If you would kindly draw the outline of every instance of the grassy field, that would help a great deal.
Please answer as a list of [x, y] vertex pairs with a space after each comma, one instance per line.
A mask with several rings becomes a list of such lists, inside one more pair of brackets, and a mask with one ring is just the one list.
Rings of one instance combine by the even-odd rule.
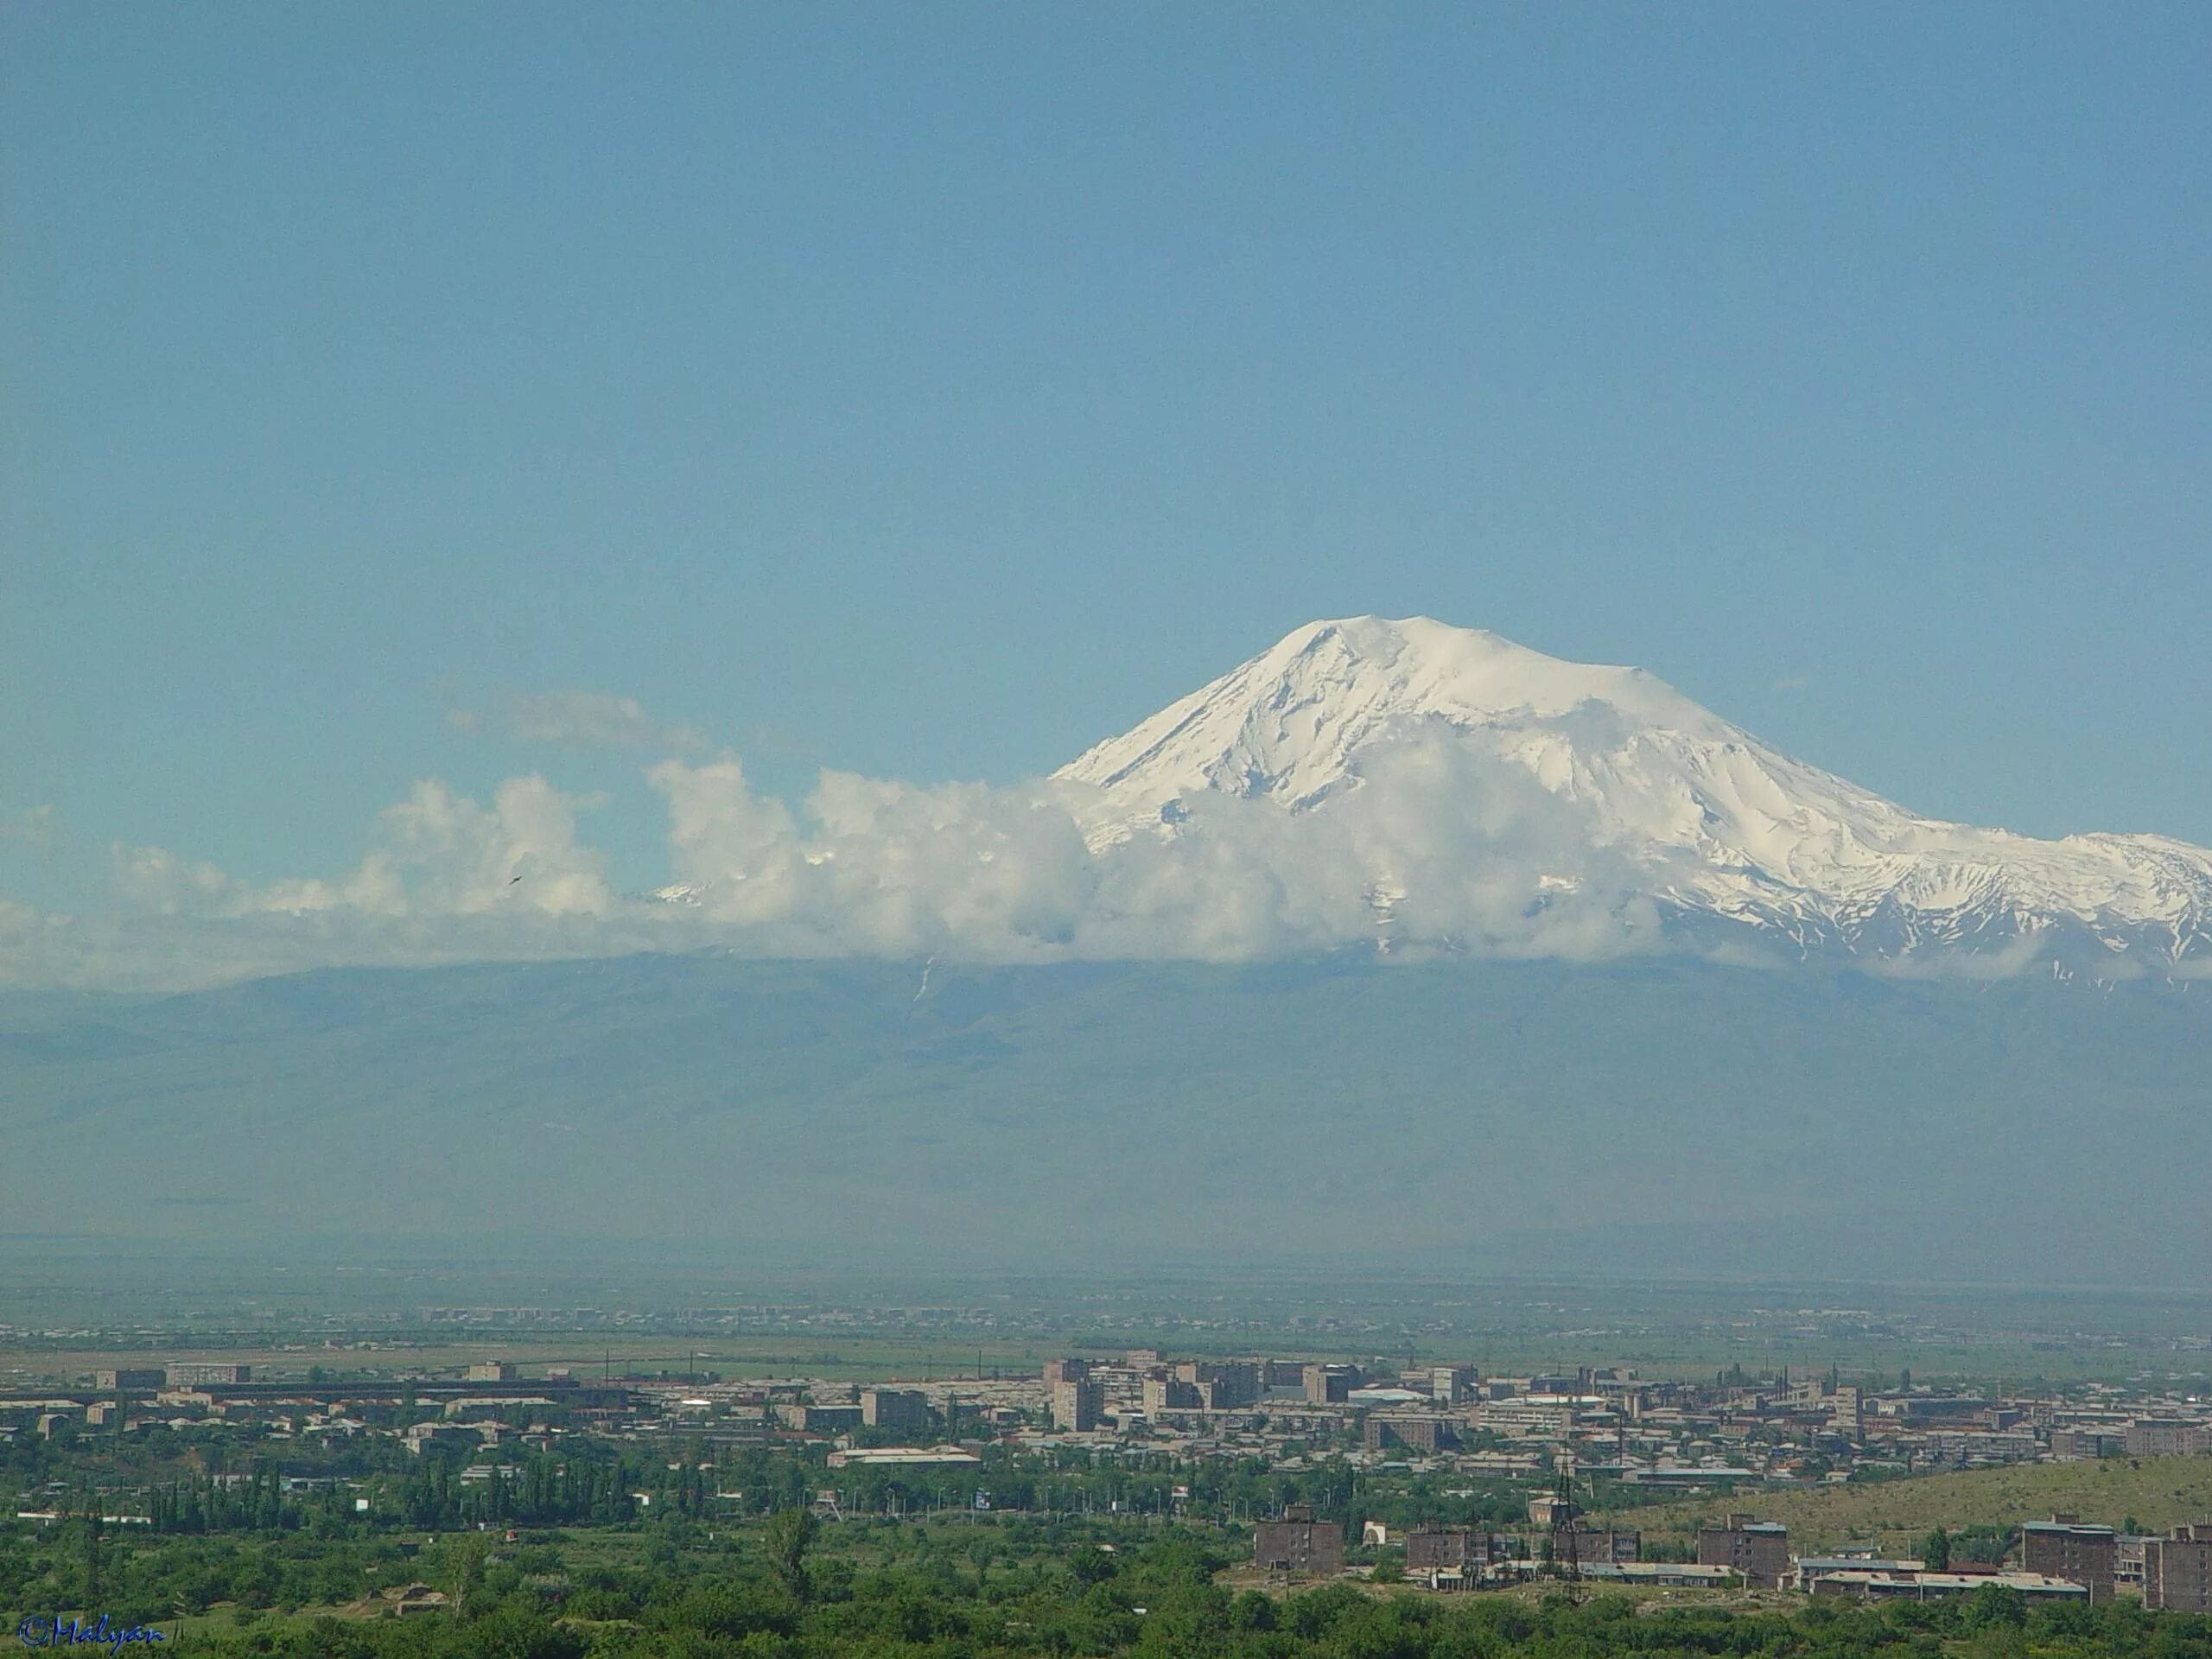
[[1793, 1549], [1824, 1549], [1847, 1544], [1874, 1544], [1887, 1553], [1916, 1554], [1920, 1541], [1936, 1527], [2011, 1526], [2068, 1511], [2088, 1522], [2120, 1526], [2130, 1517], [2151, 1530], [2212, 1516], [2212, 1457], [2034, 1465], [1769, 1495], [1748, 1494], [1736, 1500], [1716, 1498], [1619, 1512], [1612, 1518], [1651, 1535], [1687, 1535], [1732, 1507], [1788, 1526]]

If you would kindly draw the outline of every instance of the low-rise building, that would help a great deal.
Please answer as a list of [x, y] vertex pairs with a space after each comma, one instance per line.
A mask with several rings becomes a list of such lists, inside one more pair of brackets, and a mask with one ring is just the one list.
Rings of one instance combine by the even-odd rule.
[[251, 1367], [246, 1364], [208, 1363], [173, 1363], [165, 1368], [166, 1386], [171, 1389], [242, 1385], [251, 1382]]
[[941, 1446], [931, 1448], [890, 1447], [841, 1449], [829, 1452], [827, 1465], [832, 1468], [854, 1467], [931, 1468], [981, 1466], [981, 1458], [959, 1446]]
[[380, 1592], [371, 1592], [370, 1603], [402, 1616], [439, 1611], [446, 1607], [448, 1599], [445, 1593], [423, 1584], [417, 1583]]
[[1580, 1569], [1585, 1580], [1642, 1587], [1725, 1588], [1733, 1575], [1730, 1568], [1682, 1563], [1599, 1562]]
[[1480, 1407], [1477, 1421], [1480, 1429], [1510, 1439], [1558, 1440], [1567, 1439], [1575, 1426], [1577, 1410], [1574, 1400], [1532, 1396], [1485, 1403]]
[[97, 1370], [94, 1374], [95, 1385], [101, 1392], [137, 1391], [157, 1391], [164, 1386], [167, 1374], [158, 1367], [136, 1369]]
[[1815, 1586], [1819, 1579], [1837, 1573], [1875, 1573], [1892, 1577], [1909, 1577], [1925, 1569], [1923, 1562], [1914, 1560], [1876, 1558], [1869, 1555], [1843, 1555], [1828, 1557], [1801, 1556], [1793, 1560], [1793, 1587], [1803, 1593], [1815, 1593]]
[[2082, 1601], [2089, 1599], [2087, 1587], [2074, 1581], [2030, 1573], [1961, 1573], [1920, 1572], [1906, 1574], [1863, 1570], [1847, 1570], [1822, 1575], [1815, 1580], [1811, 1592], [1816, 1596], [1839, 1596], [1872, 1600], [1938, 1600], [1970, 1594], [1984, 1586], [1995, 1586], [2037, 1601]]

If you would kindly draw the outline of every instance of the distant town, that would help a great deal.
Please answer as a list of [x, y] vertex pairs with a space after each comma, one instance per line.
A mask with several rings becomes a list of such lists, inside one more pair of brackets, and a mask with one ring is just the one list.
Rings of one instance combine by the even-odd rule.
[[[249, 1363], [198, 1359], [99, 1369], [68, 1382], [0, 1393], [0, 1449], [105, 1459], [105, 1476], [53, 1475], [20, 1493], [12, 1519], [30, 1529], [60, 1525], [86, 1509], [116, 1529], [194, 1530], [246, 1489], [276, 1517], [288, 1503], [376, 1524], [420, 1522], [427, 1482], [448, 1522], [496, 1530], [554, 1501], [523, 1491], [590, 1459], [651, 1473], [593, 1497], [594, 1516], [637, 1519], [674, 1506], [711, 1522], [799, 1502], [827, 1520], [943, 1516], [947, 1512], [1120, 1514], [1250, 1531], [1252, 1580], [1284, 1586], [1351, 1576], [1446, 1594], [1535, 1582], [1931, 1601], [1997, 1586], [2032, 1602], [2139, 1598], [2147, 1608], [2212, 1614], [2212, 1516], [2133, 1530], [2120, 1518], [2056, 1512], [1967, 1545], [1972, 1517], [1958, 1517], [1959, 1548], [1940, 1526], [1909, 1559], [1862, 1547], [1802, 1550], [1762, 1507], [1780, 1493], [2016, 1465], [2212, 1457], [2212, 1393], [2098, 1381], [2035, 1395], [1727, 1370], [1705, 1381], [1653, 1378], [1619, 1365], [1507, 1376], [1468, 1364], [1396, 1364], [1267, 1357], [1196, 1359], [1143, 1348], [1050, 1359], [1036, 1372], [884, 1380], [728, 1376], [702, 1367], [647, 1375], [485, 1358], [454, 1374], [401, 1370], [258, 1377]], [[1656, 1548], [1635, 1521], [1638, 1509], [1688, 1500], [1706, 1507], [1690, 1547]], [[1468, 1511], [1461, 1519], [1389, 1520], [1376, 1495], [1416, 1487]], [[771, 1452], [807, 1476], [772, 1491], [760, 1484]], [[148, 1478], [122, 1478], [132, 1446]]]

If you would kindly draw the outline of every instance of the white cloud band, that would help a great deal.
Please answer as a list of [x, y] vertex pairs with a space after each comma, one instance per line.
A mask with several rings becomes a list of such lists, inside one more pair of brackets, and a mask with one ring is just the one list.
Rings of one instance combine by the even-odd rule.
[[1376, 944], [1521, 955], [1611, 956], [1658, 944], [1658, 914], [1634, 894], [1638, 873], [1599, 852], [1576, 808], [1510, 768], [1485, 766], [1445, 744], [1414, 739], [1376, 758], [1367, 786], [1295, 821], [1273, 804], [1221, 798], [1197, 801], [1174, 832], [1107, 823], [1103, 798], [1085, 786], [1058, 782], [921, 787], [827, 771], [799, 812], [753, 791], [737, 758], [658, 762], [645, 775], [666, 804], [674, 887], [667, 894], [620, 895], [604, 855], [577, 838], [578, 800], [536, 774], [506, 780], [486, 806], [430, 779], [381, 815], [376, 849], [351, 873], [255, 886], [157, 848], [117, 849], [118, 908], [99, 917], [54, 918], [14, 906], [0, 912], [0, 983], [192, 984], [339, 963], [410, 963], [722, 946], [760, 956], [941, 956], [985, 962], [1160, 957], [1235, 960]]

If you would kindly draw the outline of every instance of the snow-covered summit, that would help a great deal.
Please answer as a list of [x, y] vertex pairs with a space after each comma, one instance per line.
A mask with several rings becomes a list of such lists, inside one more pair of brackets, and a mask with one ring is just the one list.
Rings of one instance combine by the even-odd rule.
[[1529, 719], [1557, 718], [1593, 703], [1616, 709], [1643, 724], [1715, 734], [1729, 729], [1696, 704], [1641, 670], [1579, 664], [1552, 658], [1485, 631], [1455, 628], [1424, 617], [1392, 620], [1366, 616], [1305, 625], [1267, 652], [1075, 760], [1058, 773], [1154, 805], [1192, 788], [1210, 787], [1246, 796], [1264, 795], [1295, 810], [1308, 809], [1356, 779], [1357, 749], [1411, 721], [1433, 716], [1466, 726], [1496, 726]]
[[[2083, 835], [2047, 841], [1919, 817], [1842, 779], [1781, 754], [1641, 670], [1562, 662], [1480, 630], [1369, 616], [1306, 624], [1262, 654], [1065, 766], [1057, 776], [1098, 790], [1088, 832], [1098, 848], [1144, 834], [1185, 835], [1192, 804], [1211, 793], [1272, 803], [1295, 815], [1325, 813], [1361, 789], [1400, 787], [1386, 760], [1414, 743], [1442, 744], [1457, 762], [1459, 798], [1423, 794], [1418, 811], [1479, 814], [1495, 785], [1535, 784], [1571, 809], [1575, 834], [1639, 874], [1639, 886], [1681, 925], [1739, 923], [1807, 946], [1827, 942], [1889, 955], [1929, 944], [1993, 952], [2050, 942], [2166, 963], [2212, 952], [2212, 852], [2157, 836]], [[1388, 852], [1370, 874], [1377, 893], [1397, 889]]]

